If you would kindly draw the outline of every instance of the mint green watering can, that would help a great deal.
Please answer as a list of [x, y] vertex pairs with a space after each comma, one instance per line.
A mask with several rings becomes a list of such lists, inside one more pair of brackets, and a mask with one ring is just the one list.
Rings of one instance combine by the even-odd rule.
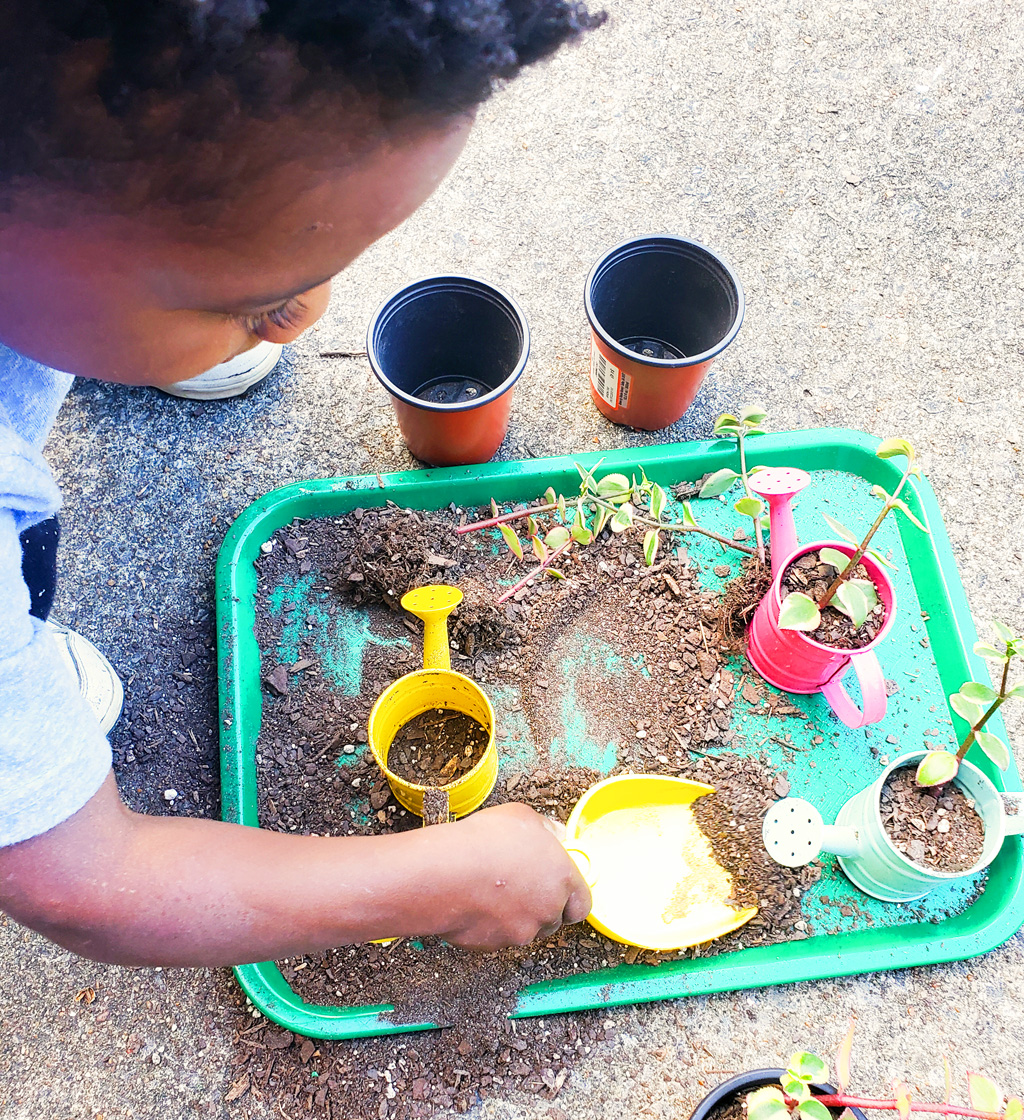
[[916, 863], [896, 848], [883, 826], [879, 805], [882, 788], [892, 772], [905, 767], [915, 768], [927, 752], [921, 751], [902, 756], [890, 764], [875, 782], [849, 799], [839, 812], [834, 825], [825, 825], [817, 808], [800, 798], [785, 798], [774, 805], [763, 820], [762, 837], [769, 855], [778, 863], [792, 867], [804, 865], [824, 851], [835, 854], [846, 876], [863, 892], [882, 901], [899, 902], [921, 898], [937, 886], [980, 872], [995, 858], [1007, 836], [1024, 834], [1024, 793], [1001, 793], [978, 768], [962, 760], [955, 782], [971, 800], [984, 825], [985, 835], [981, 856], [971, 868], [956, 872], [945, 872]]

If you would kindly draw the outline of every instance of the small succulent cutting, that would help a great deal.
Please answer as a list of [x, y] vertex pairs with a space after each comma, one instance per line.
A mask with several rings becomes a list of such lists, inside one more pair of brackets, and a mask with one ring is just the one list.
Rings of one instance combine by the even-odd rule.
[[821, 623], [821, 610], [830, 605], [851, 619], [855, 628], [859, 628], [879, 602], [873, 581], [856, 577], [854, 573], [863, 557], [868, 554], [881, 565], [892, 568], [892, 564], [878, 552], [870, 549], [870, 543], [886, 517], [892, 510], [897, 509], [923, 531], [930, 532], [899, 496], [911, 476], [920, 477], [920, 471], [915, 462], [916, 456], [912, 445], [906, 439], [895, 438], [882, 441], [875, 453], [881, 460], [902, 456], [907, 460], [906, 468], [892, 495], [876, 484], [870, 493], [883, 501], [882, 509], [862, 539], [830, 515], [824, 515], [825, 520], [837, 535], [856, 548], [850, 555], [837, 549], [823, 547], [819, 554], [820, 562], [835, 570], [836, 576], [818, 600], [802, 592], [791, 592], [783, 601], [778, 622], [779, 628], [809, 632], [816, 630]]
[[725, 438], [734, 437], [738, 445], [740, 471], [729, 468], [722, 468], [710, 475], [703, 484], [698, 495], [701, 499], [720, 496], [733, 487], [737, 481], [742, 483], [744, 495], [733, 504], [734, 511], [752, 519], [759, 563], [764, 564], [766, 560], [763, 533], [762, 517], [765, 507], [764, 502], [751, 491], [748, 478], [761, 467], [747, 468], [745, 439], [750, 436], [764, 434], [763, 424], [767, 417], [766, 411], [759, 405], [749, 405], [740, 409], [738, 417], [727, 413], [719, 416], [714, 423], [714, 434]]
[[977, 743], [992, 762], [1002, 770], [1006, 770], [1011, 759], [1007, 745], [999, 736], [984, 729], [991, 718], [1007, 699], [1024, 699], [1024, 682], [1011, 686], [1009, 678], [1011, 664], [1016, 657], [1024, 656], [1024, 637], [1017, 636], [1004, 624], [995, 620], [991, 623], [997, 635], [994, 642], [978, 641], [973, 651], [980, 656], [1001, 663], [998, 690], [988, 684], [972, 680], [963, 684], [958, 692], [950, 696], [950, 704], [954, 711], [969, 723], [970, 728], [955, 752], [943, 750], [930, 751], [922, 760], [916, 772], [917, 784], [923, 786], [939, 786], [955, 778], [962, 759], [973, 744]]
[[811, 1052], [798, 1052], [792, 1055], [779, 1087], [767, 1086], [747, 1095], [748, 1120], [832, 1120], [832, 1109], [852, 1108], [895, 1111], [902, 1120], [909, 1120], [911, 1113], [969, 1117], [979, 1120], [1023, 1120], [1024, 1106], [1018, 1096], [1007, 1099], [993, 1081], [975, 1072], [967, 1072], [968, 1107], [951, 1103], [953, 1085], [948, 1061], [944, 1058], [945, 1093], [943, 1102], [917, 1102], [904, 1082], [893, 1082], [893, 1096], [887, 1099], [855, 1096], [848, 1093], [852, 1039], [852, 1027], [838, 1050], [836, 1065], [837, 1093], [823, 1093], [811, 1087], [828, 1082], [829, 1070], [825, 1061]]

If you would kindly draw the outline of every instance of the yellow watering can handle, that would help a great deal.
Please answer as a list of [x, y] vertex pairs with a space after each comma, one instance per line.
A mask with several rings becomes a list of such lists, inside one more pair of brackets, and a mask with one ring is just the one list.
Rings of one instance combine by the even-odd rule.
[[450, 670], [451, 666], [449, 642], [447, 628], [447, 618], [464, 597], [459, 589], [444, 585], [430, 585], [407, 592], [402, 598], [401, 605], [424, 622], [424, 669]]

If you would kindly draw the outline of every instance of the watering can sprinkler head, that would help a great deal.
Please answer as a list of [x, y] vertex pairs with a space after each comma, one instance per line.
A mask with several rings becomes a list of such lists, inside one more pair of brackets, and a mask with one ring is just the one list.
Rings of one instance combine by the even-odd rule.
[[750, 490], [768, 502], [770, 515], [771, 568], [773, 576], [777, 575], [782, 562], [796, 550], [798, 542], [791, 507], [792, 499], [811, 482], [810, 474], [797, 468], [764, 468], [750, 476]]
[[775, 862], [788, 867], [802, 866], [812, 861], [823, 851], [846, 857], [855, 857], [862, 854], [862, 845], [857, 828], [824, 824], [821, 814], [813, 805], [803, 799], [790, 797], [778, 801], [768, 812], [762, 825], [762, 838], [767, 852]]
[[451, 663], [447, 624], [448, 616], [462, 600], [464, 594], [457, 588], [445, 585], [430, 585], [408, 591], [401, 599], [402, 607], [422, 620], [424, 624], [424, 669], [451, 670]]

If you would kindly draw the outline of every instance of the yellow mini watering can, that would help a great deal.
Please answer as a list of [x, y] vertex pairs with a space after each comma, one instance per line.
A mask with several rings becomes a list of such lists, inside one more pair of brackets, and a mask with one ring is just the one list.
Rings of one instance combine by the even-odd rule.
[[[479, 687], [466, 676], [451, 670], [447, 618], [462, 599], [462, 593], [456, 587], [432, 585], [406, 592], [401, 601], [402, 606], [424, 622], [424, 669], [408, 674], [391, 684], [378, 698], [369, 716], [368, 741], [373, 757], [384, 773], [397, 800], [404, 808], [431, 823], [466, 815], [481, 805], [491, 793], [497, 779], [498, 757], [495, 742], [495, 715], [489, 699]], [[459, 711], [475, 719], [486, 728], [489, 738], [484, 754], [472, 768], [439, 790], [407, 781], [390, 770], [387, 765], [389, 751], [396, 734], [407, 722], [426, 711], [443, 708]]]
[[697, 825], [691, 806], [698, 797], [715, 792], [711, 786], [676, 777], [657, 775], [620, 775], [595, 784], [578, 802], [567, 822], [564, 846], [590, 887], [594, 904], [588, 920], [592, 926], [615, 941], [648, 949], [670, 951], [713, 940], [737, 929], [757, 914], [757, 908], [732, 905], [733, 880], [716, 860], [710, 844]]

